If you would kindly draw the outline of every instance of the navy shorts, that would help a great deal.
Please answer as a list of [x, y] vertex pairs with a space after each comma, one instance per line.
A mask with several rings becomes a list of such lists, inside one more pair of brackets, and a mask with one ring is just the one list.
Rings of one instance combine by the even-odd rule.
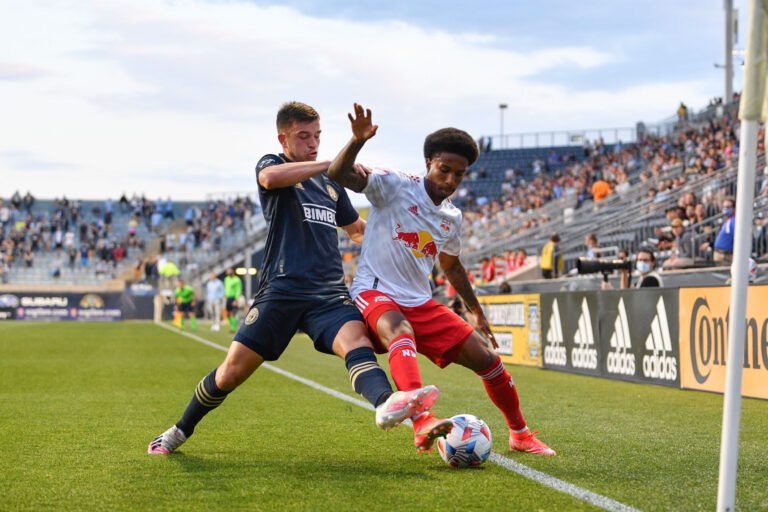
[[237, 299], [235, 298], [226, 298], [225, 305], [225, 310], [229, 313], [231, 313], [236, 312], [237, 308]]
[[340, 296], [332, 299], [289, 300], [271, 299], [259, 301], [258, 297], [234, 337], [235, 341], [242, 343], [257, 353], [267, 361], [275, 361], [280, 357], [298, 330], [306, 333], [313, 341], [316, 350], [333, 355], [333, 342], [343, 325], [351, 321], [363, 321], [361, 314], [350, 298]]
[[190, 313], [193, 311], [192, 304], [191, 302], [187, 303], [179, 303], [178, 306], [178, 310], [182, 313]]

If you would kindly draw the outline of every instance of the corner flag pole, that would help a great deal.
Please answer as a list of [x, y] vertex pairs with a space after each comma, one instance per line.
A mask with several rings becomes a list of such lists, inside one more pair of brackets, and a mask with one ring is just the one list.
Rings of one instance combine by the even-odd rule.
[[741, 120], [737, 191], [734, 255], [731, 295], [730, 319], [728, 333], [728, 348], [722, 429], [717, 508], [721, 512], [732, 512], [735, 508], [735, 498], [741, 405], [742, 366], [745, 344], [748, 262], [751, 249], [751, 229], [753, 210], [758, 123], [765, 118], [766, 69], [766, 52], [768, 48], [768, 29], [766, 25], [768, 0], [750, 0], [747, 47], [743, 86], [739, 115]]

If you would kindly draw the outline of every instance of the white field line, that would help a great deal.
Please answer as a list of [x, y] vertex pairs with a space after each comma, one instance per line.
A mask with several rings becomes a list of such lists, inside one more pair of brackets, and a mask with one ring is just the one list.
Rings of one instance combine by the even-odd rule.
[[[547, 474], [531, 468], [513, 460], [493, 452], [489, 460], [501, 467], [540, 484], [566, 494], [604, 510], [612, 512], [639, 512], [637, 509], [596, 493], [569, 483]], [[261, 367], [306, 385], [310, 387], [339, 399], [366, 409], [373, 412], [374, 408], [371, 404], [292, 373], [265, 362]], [[191, 333], [185, 332], [161, 323], [157, 323], [158, 326], [170, 331], [192, 339], [207, 346], [226, 352], [228, 348]]]

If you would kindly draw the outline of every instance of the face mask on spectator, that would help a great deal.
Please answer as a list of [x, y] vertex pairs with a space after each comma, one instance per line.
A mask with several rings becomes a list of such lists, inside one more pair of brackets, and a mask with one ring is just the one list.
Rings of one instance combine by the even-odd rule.
[[727, 217], [729, 217], [733, 215], [733, 209], [729, 207], [724, 207], [722, 210], [723, 215]]
[[636, 267], [639, 272], [644, 274], [650, 272], [651, 268], [651, 266], [649, 262], [645, 261], [639, 261], [636, 263]]

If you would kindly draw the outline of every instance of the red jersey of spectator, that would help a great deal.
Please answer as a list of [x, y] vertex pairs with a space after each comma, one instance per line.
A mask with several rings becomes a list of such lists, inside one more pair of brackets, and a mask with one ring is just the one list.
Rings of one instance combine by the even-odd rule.
[[[446, 289], [445, 293], [447, 298], [452, 299], [456, 297], [457, 293], [455, 289], [450, 282], [447, 282]], [[470, 283], [470, 284], [474, 284], [475, 280], [474, 275], [471, 270], [467, 269], [467, 277]]]
[[482, 274], [482, 278], [484, 282], [489, 283], [493, 281], [496, 275], [495, 266], [495, 258], [482, 258], [482, 265], [481, 270]]

